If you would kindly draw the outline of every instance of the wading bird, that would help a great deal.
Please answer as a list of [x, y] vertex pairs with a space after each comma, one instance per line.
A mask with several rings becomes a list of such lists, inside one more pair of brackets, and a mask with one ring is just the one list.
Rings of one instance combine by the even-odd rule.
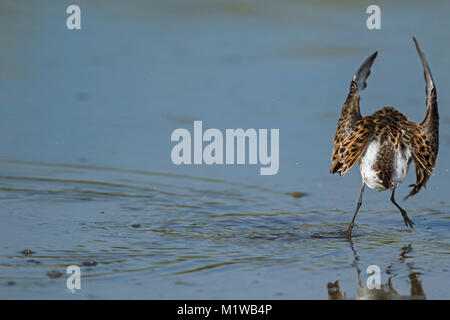
[[352, 220], [345, 233], [350, 238], [357, 213], [362, 203], [362, 198], [365, 186], [378, 191], [392, 190], [390, 201], [400, 210], [406, 226], [413, 227], [414, 223], [409, 218], [405, 210], [400, 207], [395, 200], [395, 190], [403, 181], [408, 171], [411, 160], [414, 160], [416, 177], [416, 183], [409, 186], [413, 188], [407, 197], [417, 194], [426, 184], [433, 172], [438, 151], [439, 119], [436, 92], [436, 88], [428, 64], [416, 39], [413, 37], [414, 42], [423, 66], [426, 85], [426, 114], [424, 119], [420, 124], [410, 121], [401, 113], [392, 107], [385, 107], [369, 116], [361, 117], [359, 103], [360, 97], [359, 92], [367, 87], [366, 81], [370, 73], [370, 69], [377, 55], [377, 51], [364, 61], [351, 81], [349, 93], [342, 109], [334, 139], [334, 148], [331, 160], [333, 164], [330, 173], [338, 172], [341, 176], [351, 169], [356, 162], [360, 160], [360, 171], [362, 178], [362, 185], [359, 200]]

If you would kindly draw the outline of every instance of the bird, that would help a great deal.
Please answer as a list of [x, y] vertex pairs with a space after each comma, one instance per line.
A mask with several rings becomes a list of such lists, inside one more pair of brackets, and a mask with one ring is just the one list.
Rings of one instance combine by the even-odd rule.
[[364, 61], [352, 79], [348, 95], [344, 104], [337, 124], [331, 161], [332, 161], [331, 174], [338, 173], [343, 177], [359, 160], [362, 183], [359, 199], [352, 220], [344, 233], [350, 239], [357, 214], [362, 204], [363, 193], [366, 185], [370, 188], [379, 191], [391, 190], [390, 200], [400, 211], [406, 227], [413, 228], [414, 222], [409, 218], [407, 212], [395, 201], [395, 191], [405, 178], [409, 169], [411, 162], [414, 161], [416, 180], [415, 184], [408, 185], [412, 188], [405, 199], [417, 194], [427, 183], [434, 170], [439, 146], [439, 118], [436, 87], [428, 64], [416, 38], [412, 37], [423, 67], [425, 83], [426, 105], [426, 112], [424, 120], [420, 123], [408, 120], [406, 116], [391, 106], [385, 107], [368, 116], [362, 117], [360, 113], [360, 92], [367, 87], [366, 81], [370, 74], [370, 70], [379, 51], [375, 52]]

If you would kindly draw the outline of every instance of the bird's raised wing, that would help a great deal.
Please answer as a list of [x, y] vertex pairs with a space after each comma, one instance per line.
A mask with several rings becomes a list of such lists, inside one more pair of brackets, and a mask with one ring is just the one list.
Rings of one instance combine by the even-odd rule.
[[416, 183], [411, 185], [412, 189], [406, 198], [414, 195], [418, 193], [422, 187], [426, 187], [426, 184], [429, 178], [433, 173], [434, 168], [438, 152], [439, 140], [439, 116], [437, 106], [437, 96], [436, 89], [430, 69], [423, 53], [415, 37], [412, 37], [422, 63], [424, 72], [424, 77], [426, 84], [426, 103], [427, 111], [424, 121], [420, 124], [410, 123], [411, 137], [407, 137], [403, 143], [409, 146], [413, 152], [413, 158], [415, 163]]
[[370, 117], [362, 118], [360, 113], [359, 104], [359, 91], [365, 89], [367, 85], [366, 81], [370, 73], [370, 69], [378, 53], [375, 52], [364, 61], [352, 79], [348, 96], [343, 106], [334, 138], [334, 147], [331, 160], [333, 163], [330, 173], [334, 173], [339, 172], [340, 175], [343, 175], [358, 161], [370, 135], [371, 128]]

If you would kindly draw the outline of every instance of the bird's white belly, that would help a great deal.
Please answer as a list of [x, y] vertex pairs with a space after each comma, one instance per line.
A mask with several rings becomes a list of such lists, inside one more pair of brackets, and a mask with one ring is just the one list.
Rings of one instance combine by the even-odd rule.
[[374, 166], [376, 162], [381, 146], [378, 140], [374, 140], [368, 144], [367, 148], [364, 153], [361, 157], [360, 164], [360, 169], [361, 175], [363, 180], [369, 188], [374, 189], [378, 191], [382, 191], [386, 189], [383, 185], [381, 179], [379, 179], [377, 171], [374, 170]]
[[[378, 173], [374, 168], [376, 162], [380, 152], [381, 146], [378, 140], [373, 140], [368, 144], [367, 148], [361, 158], [360, 163], [360, 170], [362, 178], [369, 188], [379, 191], [382, 191], [387, 189], [383, 184], [381, 179], [379, 177]], [[402, 183], [407, 174], [412, 157], [411, 152], [408, 148], [400, 148], [394, 151], [393, 164], [393, 172], [391, 172], [392, 178], [392, 186], [389, 188], [395, 189]]]

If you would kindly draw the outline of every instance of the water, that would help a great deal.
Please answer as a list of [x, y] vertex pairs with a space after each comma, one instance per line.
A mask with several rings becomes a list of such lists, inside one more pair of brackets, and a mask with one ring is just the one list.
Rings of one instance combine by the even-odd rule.
[[[23, 2], [3, 1], [0, 5], [0, 31], [3, 41], [0, 59], [0, 298], [14, 299], [139, 298], [253, 298], [286, 299], [309, 298], [449, 298], [450, 212], [448, 193], [449, 124], [448, 59], [449, 40], [448, 3], [442, 1], [431, 7], [420, 2], [381, 2], [383, 30], [370, 31], [365, 28], [366, 8], [355, 1], [321, 3], [286, 1], [197, 1], [135, 1], [119, 4], [106, 1], [81, 1], [82, 31], [68, 31], [65, 27], [65, 4], [54, 1]], [[405, 202], [400, 200], [414, 180], [413, 169], [396, 195], [417, 227], [412, 230], [405, 228], [399, 211], [389, 202], [389, 194], [367, 190], [357, 219], [352, 243], [340, 235], [351, 219], [361, 187], [358, 169], [342, 178], [328, 174], [335, 125], [352, 76], [361, 62], [376, 49], [379, 53], [361, 100], [362, 114], [368, 114], [386, 105], [393, 105], [414, 121], [421, 121], [424, 115], [424, 82], [420, 63], [410, 36], [416, 35], [427, 57], [437, 86], [441, 118], [441, 143], [436, 170], [425, 191]], [[204, 128], [280, 128], [280, 172], [274, 176], [259, 176], [259, 166], [174, 166], [170, 160], [170, 133], [177, 128], [193, 129], [193, 120], [202, 120]], [[73, 294], [66, 289], [66, 266], [81, 265], [81, 290]], [[365, 289], [369, 265], [380, 266], [383, 288], [376, 292]]]

